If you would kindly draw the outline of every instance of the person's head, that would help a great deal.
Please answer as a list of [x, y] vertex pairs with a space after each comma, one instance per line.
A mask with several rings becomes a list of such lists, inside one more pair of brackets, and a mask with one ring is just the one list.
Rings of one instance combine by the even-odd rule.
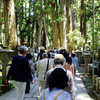
[[44, 49], [40, 49], [40, 53], [45, 53]]
[[63, 65], [64, 60], [64, 56], [61, 54], [55, 54], [54, 61], [55, 65], [59, 64]]
[[73, 54], [72, 52], [71, 57], [73, 57], [74, 59], [75, 55], [74, 52]]
[[28, 50], [29, 49], [25, 46], [20, 46], [19, 49], [19, 53], [23, 55], [24, 56], [25, 56]]
[[71, 57], [67, 57], [66, 61], [68, 64], [72, 64], [72, 58]]
[[47, 58], [48, 57], [47, 53], [43, 53], [42, 56], [42, 58]]
[[65, 89], [63, 88], [67, 87], [68, 83], [67, 85], [68, 79], [68, 78], [65, 71], [63, 71], [65, 70], [61, 68], [58, 68], [54, 69], [54, 70], [50, 75], [48, 79], [49, 87], [49, 88], [51, 92], [52, 88]]
[[50, 53], [46, 53], [48, 54], [48, 58], [52, 58], [51, 57]]
[[27, 55], [26, 53], [26, 57], [29, 61], [32, 57], [32, 56], [29, 52]]

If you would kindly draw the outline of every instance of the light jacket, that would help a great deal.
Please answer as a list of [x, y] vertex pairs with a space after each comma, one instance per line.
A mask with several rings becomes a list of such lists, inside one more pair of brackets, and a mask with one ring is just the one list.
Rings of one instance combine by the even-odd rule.
[[[44, 78], [46, 74], [46, 71], [48, 60], [49, 59], [45, 58], [41, 60], [37, 63], [37, 74], [40, 81], [44, 81]], [[52, 64], [50, 59], [49, 61], [48, 70], [52, 68]]]

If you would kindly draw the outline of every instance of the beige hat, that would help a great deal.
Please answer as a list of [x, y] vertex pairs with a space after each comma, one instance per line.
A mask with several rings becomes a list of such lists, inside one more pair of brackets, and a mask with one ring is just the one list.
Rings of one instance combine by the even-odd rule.
[[55, 54], [54, 61], [63, 61], [64, 63], [64, 56], [61, 54]]

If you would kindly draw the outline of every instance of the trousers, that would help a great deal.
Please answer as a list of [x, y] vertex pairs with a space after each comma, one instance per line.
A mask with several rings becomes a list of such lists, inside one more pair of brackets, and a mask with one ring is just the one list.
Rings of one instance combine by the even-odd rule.
[[40, 96], [43, 89], [44, 83], [44, 81], [40, 81], [39, 79], [39, 89], [38, 87], [39, 96]]
[[24, 100], [25, 90], [26, 86], [26, 82], [23, 82], [13, 81], [13, 83], [17, 91], [17, 95], [16, 100]]

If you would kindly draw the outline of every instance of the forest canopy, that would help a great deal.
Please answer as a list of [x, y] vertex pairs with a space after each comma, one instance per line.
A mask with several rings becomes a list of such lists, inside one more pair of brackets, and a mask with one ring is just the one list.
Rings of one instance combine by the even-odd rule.
[[[92, 46], [93, 46], [92, 42], [93, 26], [93, 0], [0, 0], [0, 41], [1, 43], [12, 47], [12, 49], [16, 48], [17, 45], [21, 45], [26, 42], [28, 46], [39, 48], [41, 46], [45, 47], [46, 49], [59, 48], [64, 48], [68, 50], [70, 52], [78, 50], [84, 49], [85, 44], [89, 44], [90, 50], [92, 50]], [[98, 46], [100, 46], [100, 36], [99, 38], [100, 32], [100, 0], [95, 0], [94, 9], [95, 12], [94, 17], [94, 47], [96, 51]]]

